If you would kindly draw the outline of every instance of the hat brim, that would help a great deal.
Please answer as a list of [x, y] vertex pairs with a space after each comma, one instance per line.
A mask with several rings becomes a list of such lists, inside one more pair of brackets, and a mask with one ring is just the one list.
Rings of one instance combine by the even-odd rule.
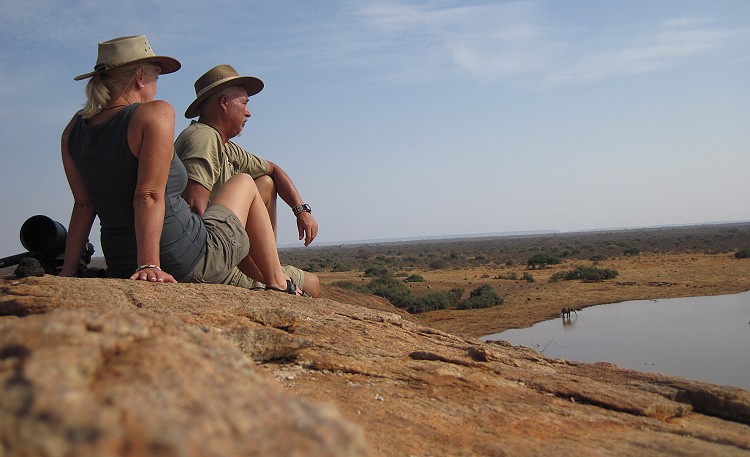
[[181, 67], [181, 63], [176, 59], [166, 56], [153, 56], [140, 59], [103, 69], [80, 75], [74, 78], [76, 81], [89, 78], [97, 74], [104, 73], [121, 66], [145, 63], [153, 63], [160, 67], [160, 74], [169, 74], [178, 71]]
[[264, 84], [260, 79], [250, 76], [238, 76], [236, 77], [230, 77], [222, 79], [208, 86], [201, 91], [193, 102], [190, 104], [185, 113], [185, 117], [189, 119], [197, 116], [201, 113], [199, 109], [201, 104], [212, 95], [226, 87], [235, 86], [244, 86], [248, 92], [248, 96], [252, 96], [263, 90]]

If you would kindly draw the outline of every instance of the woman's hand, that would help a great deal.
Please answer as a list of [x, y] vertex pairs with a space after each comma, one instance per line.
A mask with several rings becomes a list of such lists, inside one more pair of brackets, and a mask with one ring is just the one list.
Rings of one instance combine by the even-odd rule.
[[144, 280], [152, 282], [173, 283], [177, 283], [177, 282], [172, 275], [163, 271], [157, 267], [146, 268], [140, 269], [133, 274], [130, 278], [132, 280]]

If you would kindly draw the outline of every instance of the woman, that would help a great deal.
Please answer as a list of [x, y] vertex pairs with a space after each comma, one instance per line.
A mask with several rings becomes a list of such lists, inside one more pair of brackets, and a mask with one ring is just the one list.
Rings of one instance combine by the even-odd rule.
[[102, 249], [112, 276], [156, 282], [194, 281], [198, 282], [231, 283], [234, 276], [248, 270], [252, 260], [260, 269], [268, 289], [300, 294], [299, 288], [282, 271], [268, 214], [251, 177], [242, 175], [232, 178], [214, 199], [202, 218], [192, 213], [180, 195], [188, 182], [184, 167], [173, 153], [175, 112], [169, 103], [155, 99], [158, 75], [176, 72], [181, 66], [175, 58], [154, 55], [144, 35], [113, 39], [99, 44], [97, 62], [93, 72], [78, 76], [76, 80], [91, 78], [86, 87], [87, 102], [83, 110], [76, 114], [63, 132], [61, 145], [63, 164], [74, 199], [61, 276], [75, 276], [82, 250], [96, 215], [100, 218]]

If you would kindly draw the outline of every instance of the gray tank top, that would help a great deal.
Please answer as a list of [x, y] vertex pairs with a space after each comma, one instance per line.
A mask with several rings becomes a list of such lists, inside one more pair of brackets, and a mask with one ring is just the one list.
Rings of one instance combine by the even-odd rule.
[[[99, 124], [87, 125], [80, 116], [72, 129], [68, 142], [69, 152], [81, 176], [87, 193], [100, 220], [102, 249], [111, 274], [116, 277], [129, 277], [138, 266], [134, 219], [133, 199], [137, 178], [138, 161], [133, 155], [128, 145], [127, 136], [129, 121], [139, 104], [131, 104], [108, 120]], [[186, 170], [175, 154], [171, 162], [165, 197], [165, 215], [160, 244], [160, 267], [178, 280], [188, 275], [206, 251], [206, 231], [202, 219], [190, 211], [189, 204], [180, 196], [187, 184]]]

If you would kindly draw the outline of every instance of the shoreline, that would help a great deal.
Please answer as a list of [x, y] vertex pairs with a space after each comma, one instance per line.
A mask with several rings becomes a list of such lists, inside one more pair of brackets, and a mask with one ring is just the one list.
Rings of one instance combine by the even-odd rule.
[[[665, 254], [643, 253], [637, 256], [608, 259], [595, 263], [599, 268], [610, 268], [619, 272], [617, 278], [598, 282], [565, 281], [549, 282], [550, 277], [555, 271], [568, 270], [577, 265], [592, 263], [578, 260], [567, 260], [560, 264], [541, 270], [528, 270], [522, 267], [483, 267], [455, 270], [413, 271], [425, 277], [426, 282], [409, 284], [414, 296], [461, 286], [466, 293], [481, 284], [490, 284], [504, 297], [504, 304], [490, 308], [471, 310], [437, 310], [411, 315], [414, 319], [437, 329], [461, 336], [476, 338], [514, 328], [524, 328], [559, 316], [562, 308], [582, 309], [587, 307], [634, 300], [649, 300], [697, 296], [711, 296], [738, 293], [750, 290], [750, 259], [735, 259], [732, 254]], [[364, 281], [361, 273], [319, 273], [324, 290], [330, 287], [337, 290], [337, 301], [345, 299], [355, 303], [361, 303], [374, 297], [354, 293], [348, 294], [330, 284], [342, 280]], [[495, 279], [512, 272], [520, 278], [524, 271], [531, 273], [535, 281]]]
[[[733, 253], [709, 254], [687, 253], [646, 253], [635, 256], [622, 256], [595, 262], [596, 267], [613, 269], [619, 272], [616, 278], [599, 282], [563, 281], [549, 282], [549, 278], [556, 272], [593, 262], [578, 259], [566, 259], [561, 264], [538, 270], [528, 270], [523, 266], [510, 266], [487, 265], [474, 267], [436, 270], [413, 269], [406, 272], [422, 275], [427, 281], [408, 285], [415, 296], [458, 287], [464, 289], [465, 294], [481, 284], [490, 284], [504, 297], [504, 304], [490, 308], [469, 310], [438, 310], [415, 314], [394, 307], [384, 298], [359, 293], [333, 286], [336, 281], [368, 281], [361, 271], [317, 273], [321, 280], [322, 290], [321, 297], [396, 313], [407, 319], [462, 337], [477, 338], [511, 329], [530, 327], [534, 324], [558, 317], [562, 308], [582, 309], [587, 307], [634, 300], [653, 300], [682, 297], [723, 295], [750, 291], [750, 259], [735, 259]], [[534, 276], [534, 282], [497, 278], [508, 277], [512, 272], [519, 278], [526, 272]], [[7, 267], [4, 273], [10, 275], [16, 267]]]

